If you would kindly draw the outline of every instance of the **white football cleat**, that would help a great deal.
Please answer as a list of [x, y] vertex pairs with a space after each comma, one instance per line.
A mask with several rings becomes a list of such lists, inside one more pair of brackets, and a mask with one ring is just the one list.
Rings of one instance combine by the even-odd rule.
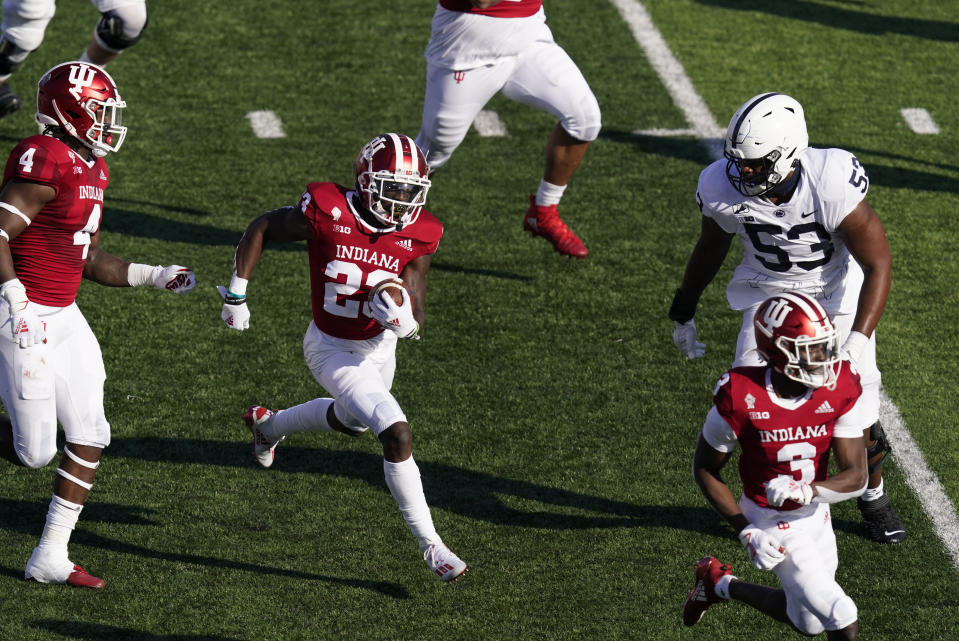
[[429, 546], [424, 552], [424, 559], [432, 571], [444, 582], [452, 582], [457, 580], [468, 571], [468, 566], [443, 543], [437, 543]]
[[252, 449], [255, 460], [264, 468], [268, 468], [273, 464], [275, 448], [285, 437], [274, 440], [268, 439], [257, 427], [271, 418], [276, 413], [264, 407], [255, 405], [249, 407], [243, 416], [243, 421], [252, 433]]

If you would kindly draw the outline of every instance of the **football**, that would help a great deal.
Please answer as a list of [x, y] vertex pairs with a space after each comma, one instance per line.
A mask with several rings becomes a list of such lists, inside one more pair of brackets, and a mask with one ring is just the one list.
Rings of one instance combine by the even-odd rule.
[[372, 302], [374, 298], [384, 291], [388, 293], [396, 305], [401, 306], [403, 302], [402, 290], [405, 288], [402, 280], [395, 278], [387, 278], [374, 286], [370, 291], [367, 298], [368, 302]]

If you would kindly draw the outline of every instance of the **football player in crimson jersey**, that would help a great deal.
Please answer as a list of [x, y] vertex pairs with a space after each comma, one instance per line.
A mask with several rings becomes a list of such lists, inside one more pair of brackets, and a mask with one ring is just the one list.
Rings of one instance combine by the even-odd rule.
[[14, 147], [5, 166], [0, 197], [0, 395], [10, 419], [0, 418], [0, 457], [34, 469], [47, 465], [56, 454], [57, 421], [62, 424], [67, 442], [56, 470], [53, 495], [40, 541], [26, 565], [25, 577], [39, 582], [98, 588], [105, 583], [69, 561], [67, 545], [90, 488], [104, 448], [110, 443], [110, 427], [103, 408], [105, 370], [98, 342], [74, 300], [82, 278], [113, 287], [150, 285], [184, 295], [196, 285], [193, 271], [178, 265], [166, 267], [126, 262], [101, 248], [99, 235], [104, 193], [110, 179], [104, 156], [119, 149], [127, 132], [119, 117], [125, 105], [112, 78], [101, 67], [78, 61], [56, 65], [39, 80], [37, 118], [45, 133], [26, 138]]
[[[693, 461], [694, 478], [711, 505], [732, 525], [755, 567], [775, 572], [782, 585], [780, 589], [744, 582], [732, 575], [730, 567], [709, 556], [700, 560], [696, 568], [696, 584], [683, 606], [684, 624], [696, 625], [711, 604], [732, 599], [739, 600], [811, 637], [826, 630], [828, 639], [856, 639], [858, 634], [857, 608], [834, 579], [838, 562], [829, 504], [861, 495], [867, 484], [867, 460], [858, 411], [861, 387], [858, 373], [849, 360], [841, 360], [837, 332], [824, 308], [815, 299], [800, 293], [784, 293], [762, 302], [753, 318], [756, 344], [767, 365], [734, 367], [719, 379], [714, 392], [714, 406], [708, 414], [697, 443]], [[743, 491], [738, 503], [720, 474], [738, 443], [741, 449], [738, 465]], [[838, 473], [830, 478], [827, 474], [830, 452], [834, 453]]]
[[[267, 243], [307, 240], [313, 317], [303, 342], [306, 361], [317, 382], [332, 395], [276, 412], [257, 405], [249, 408], [243, 418], [253, 435], [253, 453], [260, 466], [271, 467], [276, 445], [288, 435], [299, 431], [337, 431], [356, 437], [371, 429], [383, 446], [385, 481], [431, 570], [443, 581], [453, 581], [467, 571], [467, 565], [445, 546], [435, 529], [412, 451], [412, 434], [404, 412], [390, 391], [395, 370], [395, 349], [398, 339], [417, 339], [425, 318], [426, 274], [443, 232], [442, 223], [422, 209], [430, 186], [428, 165], [422, 152], [408, 136], [390, 133], [377, 136], [364, 146], [354, 164], [355, 185], [352, 189], [328, 182], [310, 183], [297, 204], [270, 211], [255, 219], [247, 228], [236, 250], [233, 276], [228, 288], [218, 287], [225, 300], [220, 317], [230, 329], [247, 330], [251, 321], [246, 299], [247, 283]], [[370, 296], [371, 290], [381, 282], [399, 277], [403, 280], [402, 303], [398, 305], [386, 292]]]
[[767, 296], [786, 291], [800, 291], [819, 299], [836, 324], [842, 349], [861, 374], [863, 388], [862, 417], [870, 468], [869, 488], [857, 502], [871, 539], [883, 543], [900, 543], [907, 535], [883, 487], [882, 464], [891, 450], [879, 420], [881, 374], [876, 363], [875, 330], [886, 304], [891, 282], [891, 253], [882, 222], [865, 198], [869, 183], [866, 172], [855, 156], [845, 150], [810, 148], [802, 105], [789, 96], [773, 92], [756, 95], [739, 108], [730, 121], [725, 141], [725, 158], [712, 163], [701, 172], [696, 197], [701, 213], [701, 232], [669, 311], [669, 318], [674, 321], [674, 343], [690, 359], [702, 357], [706, 346], [698, 341], [694, 315], [701, 293], [713, 279], [728, 253], [733, 236], [740, 236], [745, 253], [726, 289], [729, 306], [743, 313], [734, 365], [760, 364], [751, 326], [755, 309]]
[[432, 22], [432, 35], [425, 52], [428, 65], [422, 124], [416, 142], [423, 149], [432, 170], [442, 167], [463, 140], [477, 115], [495, 94], [501, 93], [508, 98], [549, 112], [559, 120], [547, 141], [544, 173], [537, 191], [524, 215], [523, 228], [534, 235], [544, 237], [563, 255], [584, 259], [589, 252], [583, 243], [560, 218], [557, 207], [569, 181], [580, 164], [591, 141], [595, 140], [601, 129], [601, 115], [597, 101], [579, 69], [566, 52], [555, 42], [546, 22], [541, 0], [439, 0]]

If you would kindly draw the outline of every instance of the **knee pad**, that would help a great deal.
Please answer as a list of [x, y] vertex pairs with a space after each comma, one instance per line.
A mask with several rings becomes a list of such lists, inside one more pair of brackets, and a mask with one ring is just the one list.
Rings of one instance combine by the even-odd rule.
[[148, 13], [145, 3], [141, 2], [123, 6], [104, 12], [94, 31], [94, 37], [98, 45], [110, 52], [118, 53], [134, 45], [140, 38], [148, 23]]
[[18, 448], [16, 450], [16, 454], [24, 466], [31, 469], [39, 469], [48, 465], [57, 453], [56, 444], [52, 443], [50, 447], [42, 451], [24, 451]]
[[561, 126], [572, 137], [584, 142], [591, 142], [597, 138], [601, 129], [601, 114], [597, 100], [591, 92], [587, 92], [580, 100], [575, 113], [565, 115], [561, 121]]
[[[876, 421], [870, 428], [870, 438], [874, 441], [873, 444], [867, 447], [868, 470], [870, 474], [877, 470], [881, 469], [886, 458], [891, 451], [891, 447], [887, 439], [880, 422]], [[879, 456], [873, 463], [872, 458]]]
[[830, 620], [825, 627], [828, 630], [842, 630], [858, 620], [858, 612], [857, 607], [851, 598], [847, 595], [843, 594], [843, 596], [836, 601], [831, 612]]
[[31, 51], [21, 48], [11, 41], [4, 37], [0, 41], [0, 80], [5, 80], [16, 71], [18, 70]]
[[454, 151], [462, 142], [467, 134], [472, 122], [456, 115], [438, 115], [429, 131], [425, 127], [421, 129], [415, 141], [424, 153], [431, 172], [445, 165]]
[[[32, 0], [28, 1], [24, 0], [10, 10], [5, 10], [3, 16], [3, 40], [8, 41], [24, 52], [23, 59], [28, 53], [38, 49], [43, 40], [46, 27], [55, 14], [55, 3], [51, 0]], [[18, 62], [22, 63], [22, 59]]]

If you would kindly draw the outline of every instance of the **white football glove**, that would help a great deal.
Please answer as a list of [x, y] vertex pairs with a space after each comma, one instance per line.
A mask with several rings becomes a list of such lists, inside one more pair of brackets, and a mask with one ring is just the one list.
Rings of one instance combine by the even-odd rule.
[[739, 533], [738, 538], [747, 551], [754, 566], [761, 570], [770, 570], [780, 563], [785, 559], [785, 549], [781, 547], [778, 540], [773, 536], [757, 528], [750, 523]]
[[706, 347], [704, 343], [696, 341], [696, 328], [694, 320], [690, 319], [687, 323], [681, 323], [674, 321], [674, 326], [673, 340], [678, 349], [689, 359], [696, 359], [704, 356]]
[[401, 338], [418, 338], [419, 325], [413, 316], [411, 300], [408, 292], [404, 287], [399, 288], [403, 299], [403, 305], [397, 305], [388, 292], [382, 291], [370, 301], [370, 307], [371, 315], [384, 327], [394, 332]]
[[196, 284], [195, 274], [191, 269], [178, 265], [171, 265], [166, 267], [160, 266], [154, 267], [151, 277], [152, 282], [155, 287], [159, 289], [168, 290], [181, 295], [186, 294], [193, 290]]
[[781, 475], [771, 480], [766, 484], [765, 493], [768, 501], [771, 506], [778, 507], [783, 505], [786, 501], [790, 500], [805, 506], [811, 503], [813, 496], [813, 489], [808, 483], [795, 480], [789, 476]]
[[11, 340], [16, 343], [22, 348], [26, 348], [46, 342], [45, 327], [27, 297], [24, 287], [19, 280], [15, 278], [4, 283], [0, 288], [0, 297], [6, 300], [9, 306], [11, 329]]
[[241, 331], [249, 328], [250, 315], [245, 296], [239, 297], [233, 294], [225, 287], [221, 285], [216, 285], [217, 291], [224, 300], [221, 312], [221, 318], [228, 328]]

